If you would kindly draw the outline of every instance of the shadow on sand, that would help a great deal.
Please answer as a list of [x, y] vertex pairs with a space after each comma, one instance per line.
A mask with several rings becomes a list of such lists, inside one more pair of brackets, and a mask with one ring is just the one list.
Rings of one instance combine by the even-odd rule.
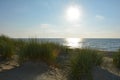
[[[45, 72], [49, 71], [50, 68], [45, 64], [43, 63], [35, 63], [29, 62], [27, 63], [26, 63], [23, 65], [17, 68], [6, 71], [0, 73], [0, 80], [42, 80], [40, 78], [42, 74], [47, 73]], [[120, 80], [120, 76], [115, 75], [111, 73], [106, 70], [102, 69], [99, 67], [95, 67], [93, 70], [92, 76], [93, 74], [93, 80]], [[43, 79], [46, 80], [48, 79]]]
[[99, 67], [95, 67], [93, 70], [93, 80], [120, 80], [120, 76], [115, 75], [111, 73], [106, 70], [103, 69]]
[[35, 63], [30, 62], [26, 63], [23, 65], [17, 68], [6, 71], [0, 73], [0, 80], [37, 80], [37, 77], [41, 76], [43, 73], [47, 72], [49, 68], [46, 64], [42, 63]]

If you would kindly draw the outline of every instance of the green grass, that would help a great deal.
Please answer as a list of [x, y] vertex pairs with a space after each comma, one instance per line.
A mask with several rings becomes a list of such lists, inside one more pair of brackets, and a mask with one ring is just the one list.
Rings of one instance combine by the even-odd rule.
[[14, 44], [16, 48], [16, 49], [20, 49], [26, 45], [26, 42], [22, 40], [18, 39], [16, 39], [14, 40]]
[[116, 67], [120, 68], [120, 48], [117, 53], [113, 55], [113, 62]]
[[70, 68], [68, 72], [68, 77], [70, 80], [74, 80], [72, 79], [76, 80], [80, 80], [84, 77], [85, 77], [89, 80], [93, 80], [92, 79], [91, 71], [94, 66], [97, 66], [101, 64], [102, 62], [102, 55], [97, 53], [99, 52], [98, 51], [93, 49], [81, 49], [76, 51], [79, 53], [73, 54], [74, 56], [71, 58], [70, 63]]
[[42, 61], [48, 64], [55, 64], [56, 62], [56, 58], [57, 58], [59, 54], [59, 50], [60, 48], [58, 44], [48, 42], [44, 43], [42, 42], [40, 43], [36, 40], [31, 40], [20, 50], [19, 57], [19, 61], [21, 62], [30, 61], [34, 61], [38, 62]]
[[10, 38], [6, 36], [2, 35], [0, 37], [0, 54], [1, 58], [6, 59], [11, 59], [15, 52], [14, 48], [14, 44], [13, 41], [14, 43], [13, 39]]

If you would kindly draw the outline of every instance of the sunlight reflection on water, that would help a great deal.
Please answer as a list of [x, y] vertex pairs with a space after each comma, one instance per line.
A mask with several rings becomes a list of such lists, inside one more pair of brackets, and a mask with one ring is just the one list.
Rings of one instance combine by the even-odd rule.
[[78, 48], [82, 47], [82, 38], [66, 38], [65, 41], [66, 41], [65, 45], [70, 47], [71, 48]]

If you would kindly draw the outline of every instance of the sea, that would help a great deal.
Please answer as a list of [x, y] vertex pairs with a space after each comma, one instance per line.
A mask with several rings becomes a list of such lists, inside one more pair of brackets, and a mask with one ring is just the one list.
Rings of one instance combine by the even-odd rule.
[[[71, 48], [92, 48], [97, 49], [103, 51], [118, 51], [120, 48], [120, 38], [115, 39], [117, 38], [36, 38], [41, 42], [50, 42], [57, 43], [61, 45], [67, 46]], [[24, 40], [26, 40], [25, 38]]]

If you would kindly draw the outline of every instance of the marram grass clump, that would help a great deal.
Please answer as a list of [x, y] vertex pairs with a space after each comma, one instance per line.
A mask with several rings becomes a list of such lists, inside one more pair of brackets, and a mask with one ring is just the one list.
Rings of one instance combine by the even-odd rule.
[[0, 57], [3, 59], [11, 59], [15, 52], [14, 45], [14, 43], [13, 39], [10, 38], [6, 36], [2, 35], [0, 37]]
[[68, 75], [69, 80], [74, 80], [72, 79], [76, 80], [80, 80], [84, 78], [87, 78], [87, 80], [92, 80], [92, 77], [91, 72], [93, 67], [96, 66], [100, 65], [102, 62], [102, 55], [97, 53], [99, 52], [98, 51], [93, 49], [81, 49], [77, 52], [79, 53], [74, 54], [75, 57], [72, 57], [71, 61], [70, 59], [70, 66], [69, 70]]
[[116, 67], [120, 68], [120, 50], [119, 48], [118, 52], [113, 55], [113, 63], [114, 63]]
[[26, 44], [27, 45], [23, 47], [20, 51], [19, 56], [19, 60], [20, 62], [31, 61], [39, 62], [42, 61], [48, 64], [52, 64], [56, 63], [56, 58], [58, 57], [59, 51], [59, 46], [57, 46], [57, 44], [52, 43], [48, 42], [44, 43], [41, 42], [41, 43], [36, 40], [32, 40], [30, 41]]

